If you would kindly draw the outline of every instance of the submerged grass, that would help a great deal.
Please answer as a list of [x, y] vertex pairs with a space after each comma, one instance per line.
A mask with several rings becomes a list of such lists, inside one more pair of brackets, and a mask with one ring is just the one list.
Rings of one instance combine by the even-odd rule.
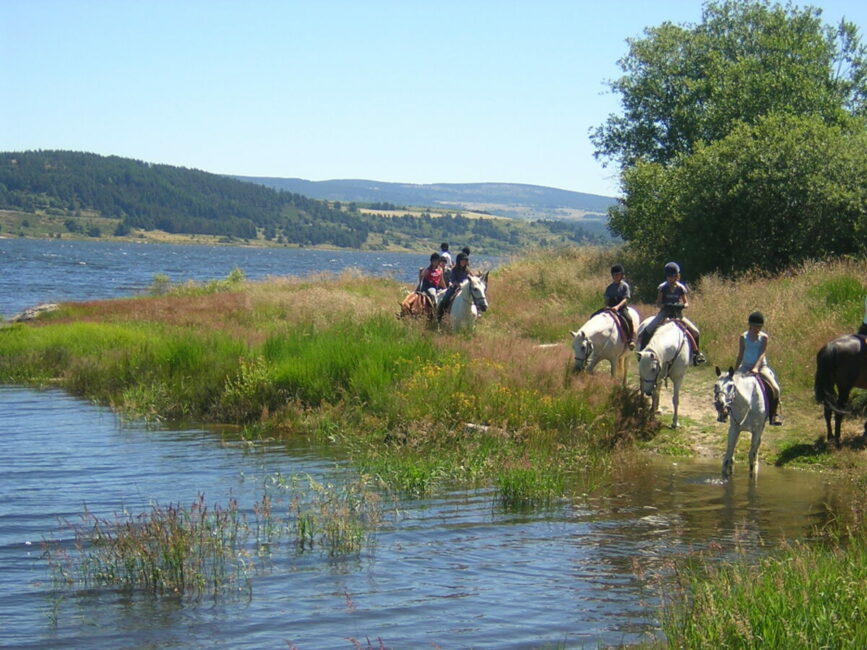
[[125, 512], [110, 518], [97, 517], [85, 509], [80, 522], [69, 524], [74, 540], [72, 553], [59, 542], [46, 541], [45, 553], [60, 590], [90, 589], [107, 587], [156, 595], [173, 594], [194, 598], [208, 595], [217, 597], [232, 591], [251, 591], [250, 573], [263, 568], [266, 560], [285, 547], [290, 553], [304, 553], [317, 550], [333, 558], [357, 554], [368, 544], [383, 518], [381, 497], [366, 477], [335, 483], [318, 481], [308, 476], [287, 478], [278, 474], [267, 479], [265, 493], [248, 514], [241, 511], [234, 498], [224, 506], [207, 507], [203, 494], [189, 506], [154, 504], [149, 511], [135, 515]]

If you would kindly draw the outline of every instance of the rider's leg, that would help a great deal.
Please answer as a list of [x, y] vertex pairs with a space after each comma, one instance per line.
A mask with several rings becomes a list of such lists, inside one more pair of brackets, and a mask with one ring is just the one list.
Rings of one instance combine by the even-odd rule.
[[771, 390], [769, 412], [769, 424], [776, 426], [782, 424], [778, 417], [778, 412], [780, 403], [781, 391], [775, 375], [770, 367], [766, 365], [760, 370], [760, 375], [765, 379]]
[[693, 364], [697, 366], [701, 364], [706, 363], [706, 359], [700, 349], [700, 333], [697, 327], [690, 321], [686, 318], [682, 316], [681, 320], [687, 327], [692, 335], [695, 342], [695, 349], [693, 357]]
[[446, 309], [450, 303], [456, 289], [457, 288], [453, 286], [449, 286], [442, 298], [437, 308], [437, 320], [441, 321], [444, 315]]
[[622, 322], [627, 340], [627, 344], [630, 349], [635, 349], [635, 333], [633, 330], [633, 326], [632, 321], [626, 307], [624, 307], [620, 312]]
[[665, 318], [664, 310], [661, 310], [646, 326], [642, 333], [641, 339], [639, 342], [639, 350], [643, 350], [647, 345], [652, 337], [653, 334], [657, 328]]

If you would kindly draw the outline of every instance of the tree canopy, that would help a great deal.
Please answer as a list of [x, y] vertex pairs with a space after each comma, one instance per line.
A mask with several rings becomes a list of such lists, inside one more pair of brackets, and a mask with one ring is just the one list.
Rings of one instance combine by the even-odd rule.
[[677, 258], [692, 265], [691, 274], [713, 271], [733, 273], [753, 267], [777, 269], [811, 257], [865, 252], [865, 120], [867, 113], [867, 58], [855, 25], [842, 21], [836, 28], [823, 24], [820, 9], [776, 5], [764, 0], [736, 0], [706, 3], [701, 24], [680, 26], [669, 23], [646, 29], [643, 38], [629, 40], [629, 52], [619, 63], [625, 75], [609, 84], [621, 96], [623, 113], [611, 116], [591, 134], [598, 157], [620, 164], [624, 201], [610, 212], [610, 229], [652, 261]]

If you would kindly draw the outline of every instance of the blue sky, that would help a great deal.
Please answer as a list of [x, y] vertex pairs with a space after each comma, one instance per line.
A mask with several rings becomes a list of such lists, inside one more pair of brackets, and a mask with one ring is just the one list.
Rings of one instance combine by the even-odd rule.
[[[529, 0], [525, 1], [221, 0], [0, 0], [0, 56], [4, 62], [0, 98], [0, 150], [65, 149], [117, 155], [219, 173], [311, 179], [360, 178], [398, 182], [506, 182], [535, 184], [605, 195], [617, 194], [616, 169], [597, 163], [587, 133], [619, 108], [618, 97], [609, 93], [604, 81], [620, 75], [616, 61], [626, 53], [626, 39], [662, 22], [693, 23], [701, 20], [700, 0]], [[866, 29], [867, 5], [863, 0], [819, 0], [810, 4], [822, 8], [825, 21], [835, 24], [844, 16]]]

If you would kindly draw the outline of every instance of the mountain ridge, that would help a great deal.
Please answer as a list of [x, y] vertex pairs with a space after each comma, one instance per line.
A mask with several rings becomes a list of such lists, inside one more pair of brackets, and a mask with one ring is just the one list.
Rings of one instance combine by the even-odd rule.
[[[280, 190], [293, 192], [321, 200], [338, 201], [351, 201], [369, 203], [384, 202], [416, 206], [439, 206], [472, 209], [487, 205], [500, 208], [500, 212], [531, 211], [534, 219], [543, 216], [555, 218], [564, 216], [563, 211], [579, 212], [579, 217], [585, 215], [603, 218], [610, 206], [616, 204], [617, 198], [530, 184], [493, 182], [469, 183], [444, 183], [422, 184], [378, 181], [366, 179], [335, 179], [314, 181], [298, 178], [290, 178], [234, 175], [235, 179], [255, 183]], [[511, 213], [502, 216], [516, 216]]]

